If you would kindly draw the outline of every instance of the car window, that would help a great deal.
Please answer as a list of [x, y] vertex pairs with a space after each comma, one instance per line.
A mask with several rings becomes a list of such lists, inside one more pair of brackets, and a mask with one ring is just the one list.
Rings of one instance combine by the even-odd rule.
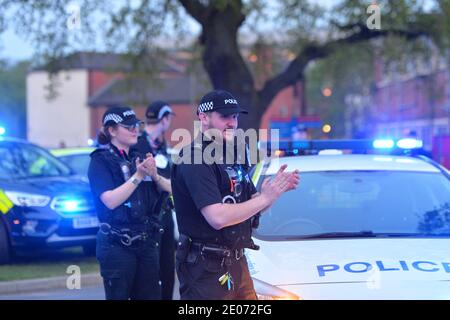
[[40, 148], [35, 146], [22, 143], [6, 143], [0, 144], [0, 178], [5, 180], [14, 179], [48, 176], [70, 175], [72, 173], [69, 167]]
[[71, 167], [77, 174], [87, 176], [90, 160], [90, 155], [88, 153], [84, 154], [69, 155], [57, 157]]
[[433, 234], [450, 233], [450, 181], [443, 175], [439, 173], [402, 172], [384, 171], [341, 171], [339, 172], [314, 172], [302, 173], [299, 187], [295, 190], [285, 193], [272, 207], [262, 214], [256, 236], [281, 238], [286, 237], [338, 232], [353, 232], [370, 231], [374, 233], [401, 234]]

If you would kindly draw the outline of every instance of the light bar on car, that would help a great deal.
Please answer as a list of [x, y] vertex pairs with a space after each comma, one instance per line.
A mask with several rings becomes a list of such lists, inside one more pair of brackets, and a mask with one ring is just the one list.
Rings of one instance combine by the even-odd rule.
[[422, 148], [423, 146], [423, 142], [420, 140], [408, 138], [404, 138], [406, 139], [401, 139], [397, 141], [397, 147], [403, 149], [415, 149]]
[[[276, 156], [294, 155], [305, 154], [305, 151], [315, 151], [319, 152], [323, 150], [348, 150], [356, 152], [363, 152], [371, 150], [387, 151], [392, 152], [404, 152], [410, 150], [419, 149], [423, 147], [423, 144], [421, 140], [413, 139], [401, 139], [397, 140], [391, 139], [377, 139], [373, 140], [365, 139], [350, 139], [348, 140], [306, 140], [284, 141], [280, 141], [276, 150], [273, 150], [272, 154]], [[259, 147], [265, 149], [270, 149], [271, 143], [264, 141], [259, 141]], [[325, 155], [325, 152], [320, 153]]]
[[392, 149], [395, 145], [394, 141], [391, 139], [377, 139], [373, 141], [373, 147], [376, 149]]

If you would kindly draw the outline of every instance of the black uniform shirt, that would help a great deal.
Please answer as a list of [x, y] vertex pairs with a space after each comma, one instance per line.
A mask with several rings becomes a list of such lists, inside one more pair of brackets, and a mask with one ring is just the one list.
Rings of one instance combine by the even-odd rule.
[[[164, 168], [160, 167], [157, 167], [158, 174], [165, 178], [170, 179], [171, 173], [171, 167], [170, 158], [167, 153], [167, 145], [165, 141], [158, 146], [158, 148], [153, 148], [149, 140], [149, 136], [145, 130], [138, 138], [138, 143], [131, 148], [131, 152], [137, 151], [144, 156], [148, 153], [152, 154], [154, 158], [158, 156], [162, 156], [166, 158], [167, 162], [166, 166]], [[171, 199], [169, 198], [170, 194], [165, 191], [161, 191], [158, 206], [162, 208], [164, 212], [170, 212], [173, 208], [173, 204]]]
[[[216, 243], [221, 242], [221, 232], [213, 228], [206, 220], [200, 210], [209, 205], [221, 203], [223, 198], [221, 190], [225, 188], [229, 188], [229, 180], [226, 172], [221, 173], [222, 179], [218, 180], [216, 171], [219, 166], [206, 164], [183, 164], [174, 165], [172, 169], [172, 189], [177, 217], [179, 232], [189, 236], [193, 239], [205, 242], [211, 242]], [[256, 189], [250, 179], [247, 186], [247, 196], [244, 201], [250, 199], [252, 194], [256, 193]], [[182, 152], [190, 147], [192, 158], [194, 151], [194, 142], [192, 144], [184, 148]], [[209, 144], [209, 142], [204, 142], [202, 148]]]
[[[89, 180], [97, 212], [100, 222], [104, 222], [119, 225], [137, 224], [149, 217], [159, 213], [159, 209], [156, 206], [159, 195], [153, 182], [142, 182], [132, 194], [129, 199], [113, 210], [108, 209], [100, 199], [101, 194], [107, 191], [112, 190], [122, 185], [125, 181], [120, 165], [126, 159], [130, 164], [130, 178], [135, 172], [134, 160], [139, 154], [130, 152], [131, 159], [128, 158], [125, 153], [121, 153], [118, 149], [111, 145], [113, 151], [116, 155], [112, 154], [109, 149], [97, 149], [92, 153], [88, 173]], [[136, 218], [136, 214], [139, 210], [141, 218]]]
[[170, 170], [171, 166], [169, 154], [168, 156], [167, 151], [167, 145], [165, 141], [161, 143], [161, 144], [158, 148], [154, 149], [151, 145], [149, 141], [149, 136], [145, 130], [140, 137], [139, 135], [137, 144], [132, 147], [132, 150], [136, 150], [140, 153], [145, 156], [147, 153], [151, 153], [154, 157], [159, 154], [167, 158], [168, 162], [166, 168], [157, 168], [158, 174], [166, 178], [170, 179]]

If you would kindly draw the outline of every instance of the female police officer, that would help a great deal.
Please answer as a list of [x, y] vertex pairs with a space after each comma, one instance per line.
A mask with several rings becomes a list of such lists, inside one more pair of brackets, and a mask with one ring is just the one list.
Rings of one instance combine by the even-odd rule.
[[107, 147], [95, 150], [91, 155], [91, 161], [88, 174], [100, 223], [100, 228], [97, 238], [97, 258], [100, 264], [100, 269], [104, 282], [106, 299], [160, 299], [161, 293], [159, 281], [159, 253], [158, 243], [162, 230], [157, 222], [160, 208], [156, 208], [159, 194], [158, 187], [163, 189], [166, 182], [157, 173], [154, 159], [150, 154], [145, 158], [130, 149], [132, 145], [136, 144], [140, 122], [136, 117], [134, 111], [127, 107], [115, 107], [107, 110], [103, 117], [103, 127], [98, 137], [99, 143]]

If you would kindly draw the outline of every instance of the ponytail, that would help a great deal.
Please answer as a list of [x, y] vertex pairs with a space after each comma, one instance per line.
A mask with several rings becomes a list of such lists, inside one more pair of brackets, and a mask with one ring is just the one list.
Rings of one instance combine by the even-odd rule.
[[100, 129], [100, 130], [97, 137], [97, 140], [99, 144], [104, 145], [109, 144], [111, 141], [111, 135], [108, 129], [113, 126], [105, 126]]

